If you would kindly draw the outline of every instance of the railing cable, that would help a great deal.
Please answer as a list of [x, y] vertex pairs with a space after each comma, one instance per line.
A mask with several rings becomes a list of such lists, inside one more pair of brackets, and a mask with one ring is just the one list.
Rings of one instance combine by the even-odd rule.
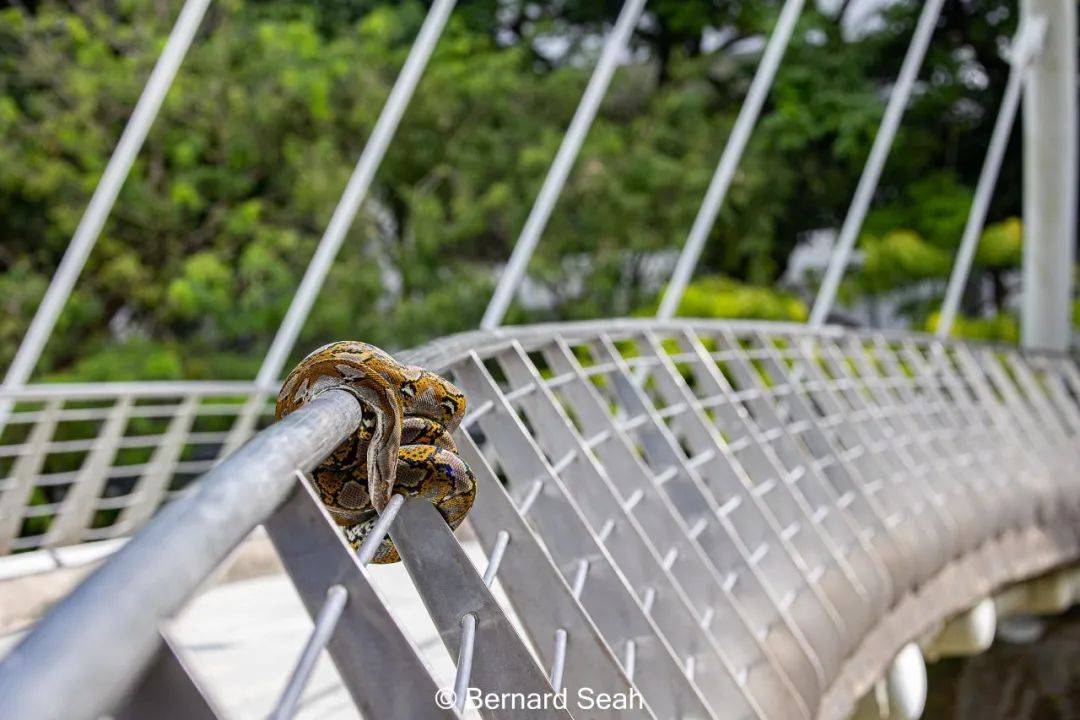
[[766, 47], [740, 111], [682, 251], [677, 262], [656, 314], [657, 318], [667, 320], [673, 317], [689, 283], [752, 133], [806, 0], [786, 0], [775, 27]]
[[[59, 316], [95, 244], [142, 145], [151, 127], [209, 5], [210, 0], [186, 0], [171, 31], [166, 44], [154, 67], [69, 244], [4, 378], [3, 389], [22, 386], [29, 380]], [[0, 400], [0, 432], [4, 427], [13, 404], [9, 399]]]
[[286, 313], [264, 358], [256, 378], [257, 391], [251, 396], [237, 420], [221, 454], [226, 455], [244, 442], [252, 433], [268, 390], [275, 382], [289, 356], [345, 238], [358, 212], [418, 83], [448, 20], [457, 0], [436, 0], [429, 11], [351, 176]]
[[626, 0], [569, 126], [523, 228], [516, 242], [507, 266], [502, 273], [480, 324], [481, 329], [490, 330], [500, 326], [511, 302], [521, 283], [527, 266], [545, 228], [554, 207], [610, 83], [621, 56], [647, 0]]
[[867, 214], [883, 169], [919, 72], [924, 57], [932, 37], [944, 0], [928, 0], [923, 7], [910, 44], [906, 52], [896, 84], [891, 94], [881, 123], [843, 225], [824, 278], [811, 311], [808, 323], [813, 328], [821, 327], [827, 319], [855, 243]]
[[1030, 64], [1041, 48], [1046, 28], [1045, 19], [1039, 18], [1033, 21], [1025, 22], [1017, 34], [1011, 50], [1011, 68], [984, 162], [948, 284], [935, 333], [940, 339], [950, 335], [958, 311], [961, 298], [985, 223], [987, 213], [1010, 137]]

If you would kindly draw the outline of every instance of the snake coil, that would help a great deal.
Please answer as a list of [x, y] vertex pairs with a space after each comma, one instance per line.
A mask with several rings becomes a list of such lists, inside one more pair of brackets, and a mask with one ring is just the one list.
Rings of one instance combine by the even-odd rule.
[[[403, 365], [377, 347], [360, 342], [344, 341], [325, 345], [305, 357], [287, 377], [277, 399], [276, 415], [279, 420], [327, 390], [340, 388], [354, 395], [362, 405], [363, 417], [360, 427], [311, 472], [311, 479], [322, 500], [354, 549], [360, 546], [393, 493], [430, 499], [453, 530], [459, 526], [472, 506], [475, 495], [475, 477], [460, 456], [451, 434], [460, 424], [466, 408], [465, 395], [447, 380], [420, 367]], [[393, 563], [401, 559], [390, 538], [385, 538], [375, 554], [374, 563]]]

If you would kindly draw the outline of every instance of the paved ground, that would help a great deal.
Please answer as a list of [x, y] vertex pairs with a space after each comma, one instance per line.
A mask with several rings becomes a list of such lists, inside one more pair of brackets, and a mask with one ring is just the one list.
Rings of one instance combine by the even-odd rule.
[[[288, 578], [280, 573], [218, 585], [197, 596], [178, 619], [172, 631], [189, 653], [194, 669], [227, 718], [237, 720], [265, 718], [275, 702], [313, 626]], [[452, 685], [454, 666], [402, 565], [372, 567], [372, 574], [398, 620], [424, 654], [441, 687]], [[359, 717], [341, 683], [335, 667], [324, 653], [302, 699], [298, 718], [334, 720]], [[17, 641], [20, 633], [0, 637], [0, 658]], [[466, 548], [475, 561], [482, 560], [482, 553], [475, 542], [466, 542]]]

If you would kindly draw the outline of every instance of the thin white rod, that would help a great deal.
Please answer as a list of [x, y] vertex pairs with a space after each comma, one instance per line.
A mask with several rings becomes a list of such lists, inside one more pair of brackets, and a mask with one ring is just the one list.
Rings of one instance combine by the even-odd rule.
[[922, 10], [911, 42], [908, 48], [895, 86], [890, 96], [884, 115], [862, 174], [821, 287], [818, 292], [808, 322], [810, 326], [816, 328], [823, 325], [830, 311], [853, 248], [868, 211], [882, 171], [911, 94], [943, 4], [943, 0], [927, 0]]
[[[171, 31], [166, 44], [155, 65], [58, 267], [4, 378], [3, 389], [22, 386], [29, 380], [59, 316], [96, 242], [137, 155], [185, 56], [211, 0], [186, 0]], [[0, 403], [0, 429], [4, 424], [11, 407], [10, 402]]]
[[752, 133], [806, 0], [786, 0], [776, 25], [766, 47], [750, 87], [693, 224], [656, 314], [657, 318], [667, 320], [674, 316], [692, 276]]
[[556, 629], [554, 657], [550, 675], [550, 682], [553, 688], [558, 692], [562, 690], [568, 635], [567, 631], [563, 628]]
[[344, 609], [348, 596], [347, 590], [342, 585], [333, 585], [327, 589], [326, 599], [316, 618], [313, 629], [289, 680], [274, 710], [269, 716], [269, 720], [288, 720], [294, 716], [302, 692], [307, 683], [319, 657], [333, 633]]
[[263, 361], [256, 379], [257, 385], [268, 386], [276, 380], [294, 345], [307, 317], [366, 194], [455, 4], [456, 0], [436, 0], [430, 10], [344, 191], [288, 310]]
[[454, 689], [457, 703], [456, 707], [458, 712], [462, 712], [468, 695], [469, 683], [475, 646], [476, 616], [471, 612], [462, 617], [462, 632], [458, 658]]
[[645, 5], [646, 0], [626, 0], [596, 66], [520, 235], [517, 240], [510, 259], [498, 282], [480, 325], [481, 329], [493, 329], [500, 326], [510, 304], [522, 281], [526, 268], [544, 230], [554, 207], [596, 114], [632, 32]]
[[509, 532], [505, 530], [501, 530], [497, 535], [483, 578], [484, 584], [490, 588], [497, 574], [510, 538]]
[[387, 535], [392, 524], [405, 501], [405, 496], [400, 494], [394, 494], [374, 524], [371, 530], [358, 549], [358, 562], [362, 565], [366, 565], [371, 562], [383, 540]]
[[238, 416], [228, 439], [221, 449], [221, 458], [230, 454], [252, 435], [267, 393], [277, 379], [294, 346], [349, 229], [352, 225], [419, 81], [455, 5], [457, 0], [436, 0], [430, 9], [347, 184], [287, 311], [263, 360], [255, 381], [260, 389], [251, 396]]
[[1012, 66], [981, 172], [947, 288], [936, 330], [937, 337], [944, 338], [950, 334], [984, 226], [987, 213], [1010, 137], [1022, 94], [1023, 85], [1028, 73], [1030, 60], [1036, 49], [1036, 41], [1029, 39], [1031, 33], [1043, 34], [1034, 23], [1026, 23], [1018, 34], [1013, 49], [1016, 54], [1012, 62]]

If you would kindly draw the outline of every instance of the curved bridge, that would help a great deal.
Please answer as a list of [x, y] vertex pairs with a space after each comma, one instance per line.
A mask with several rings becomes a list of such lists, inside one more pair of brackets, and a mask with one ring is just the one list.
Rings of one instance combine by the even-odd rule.
[[[469, 396], [470, 414], [456, 437], [480, 484], [470, 521], [489, 559], [487, 570], [475, 570], [430, 504], [398, 501], [382, 516], [450, 653], [458, 658], [458, 687], [494, 692], [641, 692], [641, 708], [614, 711], [481, 711], [488, 717], [841, 718], [886, 677], [893, 717], [918, 715], [920, 647], [933, 654], [955, 651], [966, 626], [993, 625], [994, 613], [1031, 609], [1031, 593], [1015, 586], [1080, 558], [1080, 483], [1075, 472], [1080, 426], [1080, 371], [1071, 358], [993, 346], [789, 325], [695, 321], [606, 321], [516, 328], [454, 336], [399, 356], [450, 376]], [[296, 473], [311, 468], [360, 423], [360, 408], [350, 395], [333, 390], [286, 420], [269, 427], [186, 490], [36, 627], [0, 667], [0, 717], [87, 717], [168, 701], [204, 717], [213, 711], [158, 633], [249, 530], [264, 522], [291, 577], [317, 623], [307, 656], [326, 646], [365, 717], [451, 717], [432, 703], [435, 680], [370, 583], [363, 560], [347, 550]], [[85, 387], [26, 389], [43, 407], [12, 414], [27, 440], [3, 449], [14, 461], [1, 502], [31, 518], [22, 498], [63, 482], [42, 469], [55, 454], [83, 452], [45, 533], [6, 545], [46, 545], [127, 532], [147, 519], [180, 477], [212, 464], [229, 433], [200, 429], [201, 418], [223, 413], [211, 395], [231, 390], [192, 385], [116, 389], [104, 407], [86, 408]], [[97, 417], [93, 438], [53, 441], [57, 424]], [[155, 447], [144, 463], [122, 464], [124, 449]], [[135, 478], [127, 494], [100, 495], [124, 477]], [[309, 669], [301, 659], [291, 687], [298, 693]], [[501, 606], [488, 589], [497, 579], [510, 603]], [[207, 459], [184, 459], [188, 448], [204, 445]], [[163, 432], [136, 435], [152, 416]], [[71, 688], [80, 688], [80, 707], [64, 704]]]
[[1080, 370], [1071, 356], [944, 340], [957, 314], [1020, 104], [1025, 99], [1023, 345], [1064, 349], [1069, 343], [1076, 226], [1076, 6], [1066, 0], [1022, 2], [1008, 78], [944, 300], [936, 338], [841, 330], [826, 323], [939, 19], [944, 0], [923, 5], [806, 326], [672, 320], [729, 189], [805, 2], [785, 0], [659, 306], [657, 318], [498, 329], [513, 298], [645, 6], [645, 0], [625, 0], [481, 322], [482, 331], [451, 337], [398, 356], [449, 376], [468, 393], [471, 412], [456, 438], [480, 485], [469, 522], [487, 558], [479, 571], [430, 502], [394, 497], [370, 536], [377, 542], [389, 531], [447, 651], [456, 658], [454, 686], [442, 689], [406, 628], [399, 625], [366, 568], [374, 547], [351, 551], [303, 477], [362, 423], [362, 409], [352, 394], [333, 389], [273, 425], [268, 402], [452, 10], [455, 0], [434, 0], [254, 381], [27, 385], [28, 381], [211, 0], [187, 0], [0, 388], [0, 554], [38, 550], [41, 557], [89, 540], [113, 540], [122, 547], [38, 623], [0, 665], [0, 719], [219, 718], [169, 624], [244, 538], [263, 524], [315, 627], [271, 717], [290, 718], [319, 655], [328, 650], [355, 705], [366, 719], [468, 718], [472, 690], [503, 700], [475, 708], [484, 718], [768, 718], [919, 717], [925, 695], [924, 657], [977, 652], [992, 642], [998, 615], [1062, 610], [1080, 598], [1080, 445]]

